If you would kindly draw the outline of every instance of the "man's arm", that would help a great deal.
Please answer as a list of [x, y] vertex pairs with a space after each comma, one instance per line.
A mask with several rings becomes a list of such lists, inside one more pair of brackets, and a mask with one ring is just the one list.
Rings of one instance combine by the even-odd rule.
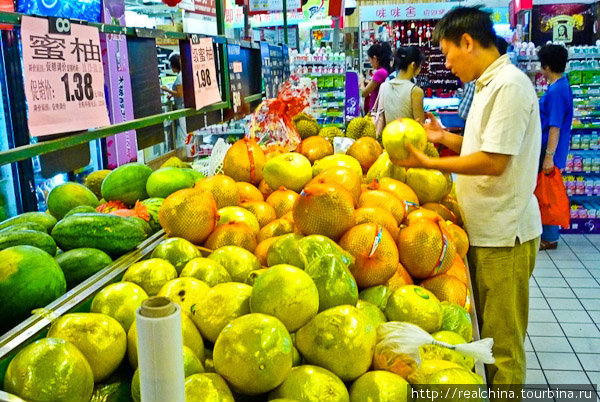
[[448, 131], [444, 130], [443, 136], [440, 143], [450, 149], [455, 153], [460, 154], [462, 146], [463, 138], [462, 136], [448, 132]]
[[543, 172], [547, 174], [551, 173], [554, 169], [554, 155], [556, 151], [558, 144], [560, 133], [560, 128], [552, 126], [549, 129], [549, 133], [547, 146], [546, 151], [543, 162], [542, 167]]
[[458, 154], [460, 154], [462, 146], [463, 137], [444, 130], [437, 118], [431, 113], [425, 113], [425, 119], [427, 120], [423, 126], [426, 132], [429, 141], [436, 143], [440, 143]]

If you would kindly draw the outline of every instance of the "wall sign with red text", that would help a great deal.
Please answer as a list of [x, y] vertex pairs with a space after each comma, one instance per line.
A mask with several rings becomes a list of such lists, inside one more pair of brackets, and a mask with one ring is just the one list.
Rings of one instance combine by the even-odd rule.
[[221, 101], [221, 97], [216, 74], [215, 61], [213, 45], [213, 39], [209, 37], [207, 38], [198, 38], [195, 34], [190, 40], [195, 100], [196, 109], [198, 110], [205, 106]]

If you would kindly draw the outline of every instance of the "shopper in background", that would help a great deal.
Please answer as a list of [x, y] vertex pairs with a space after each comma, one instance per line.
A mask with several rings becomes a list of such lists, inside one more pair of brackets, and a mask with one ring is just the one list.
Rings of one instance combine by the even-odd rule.
[[[573, 114], [573, 95], [567, 77], [564, 73], [568, 57], [568, 50], [562, 45], [545, 45], [539, 50], [538, 55], [542, 68], [542, 73], [549, 84], [547, 91], [539, 101], [542, 130], [542, 149], [540, 157], [540, 170], [547, 174], [553, 172], [555, 166], [562, 170], [565, 166], [569, 147]], [[557, 249], [559, 234], [559, 226], [552, 226], [544, 225], [541, 239], [540, 250]]]
[[385, 122], [390, 122], [399, 118], [411, 118], [420, 122], [424, 122], [424, 112], [423, 105], [424, 91], [415, 84], [413, 80], [419, 73], [425, 58], [418, 48], [414, 46], [398, 48], [394, 57], [394, 67], [397, 72], [396, 78], [387, 81], [380, 85], [380, 97], [377, 107], [377, 116], [381, 113], [385, 116]]
[[409, 160], [397, 163], [407, 166], [417, 166], [457, 173], [457, 194], [470, 240], [468, 259], [474, 286], [476, 303], [482, 338], [490, 337], [494, 339], [493, 352], [496, 364], [488, 366], [488, 380], [492, 385], [525, 383], [526, 367], [524, 344], [528, 322], [529, 280], [534, 268], [542, 230], [540, 212], [534, 193], [541, 141], [541, 129], [537, 96], [529, 78], [511, 63], [507, 55], [501, 56], [495, 44], [496, 37], [490, 15], [476, 7], [457, 7], [446, 14], [435, 27], [434, 37], [446, 58], [446, 66], [464, 82], [476, 81], [475, 95], [467, 121], [464, 137], [445, 131], [433, 115], [426, 115], [431, 120], [424, 125], [430, 141], [443, 144], [461, 155], [453, 157], [431, 158], [412, 147]]
[[365, 113], [369, 112], [372, 108], [376, 100], [379, 93], [379, 88], [382, 83], [385, 82], [392, 69], [392, 51], [390, 45], [387, 43], [380, 43], [371, 46], [368, 51], [369, 62], [370, 62], [375, 72], [371, 81], [365, 86], [363, 81], [361, 79], [361, 94], [365, 99]]
[[[184, 109], [184, 99], [181, 68], [180, 55], [176, 53], [172, 53], [169, 57], [169, 61], [171, 69], [176, 75], [176, 79], [173, 83], [171, 88], [164, 86], [160, 89], [172, 96], [174, 104], [174, 109]], [[184, 146], [187, 135], [186, 130], [186, 123], [185, 118], [180, 118], [177, 123], [176, 132], [176, 147]]]

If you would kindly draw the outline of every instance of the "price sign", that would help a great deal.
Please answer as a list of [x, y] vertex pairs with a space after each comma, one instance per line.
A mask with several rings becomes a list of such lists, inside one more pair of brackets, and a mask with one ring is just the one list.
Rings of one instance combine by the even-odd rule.
[[241, 46], [236, 44], [229, 44], [227, 45], [229, 69], [232, 73], [230, 76], [230, 91], [232, 99], [232, 107], [235, 118], [244, 116], [248, 108], [245, 104], [245, 89], [243, 83], [243, 77], [244, 69], [243, 60], [241, 52]]
[[73, 24], [67, 19], [59, 18], [45, 19], [23, 16], [21, 26], [23, 54], [25, 91], [28, 108], [28, 124], [31, 137], [81, 130], [110, 125], [104, 91], [104, 75], [98, 29], [94, 27]]
[[214, 55], [213, 44], [212, 38], [197, 38], [195, 35], [190, 41], [192, 61], [192, 67], [194, 87], [196, 110], [200, 109], [205, 106], [221, 101], [221, 97], [217, 80]]

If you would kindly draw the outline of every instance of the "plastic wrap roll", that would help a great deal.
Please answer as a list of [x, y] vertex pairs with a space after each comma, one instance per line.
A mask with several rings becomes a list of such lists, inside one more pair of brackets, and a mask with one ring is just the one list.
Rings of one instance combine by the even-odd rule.
[[181, 312], [180, 307], [165, 297], [151, 297], [143, 302], [136, 312], [138, 352], [141, 398], [142, 402], [185, 402], [184, 384], [185, 380], [184, 376], [182, 342], [182, 335]]

